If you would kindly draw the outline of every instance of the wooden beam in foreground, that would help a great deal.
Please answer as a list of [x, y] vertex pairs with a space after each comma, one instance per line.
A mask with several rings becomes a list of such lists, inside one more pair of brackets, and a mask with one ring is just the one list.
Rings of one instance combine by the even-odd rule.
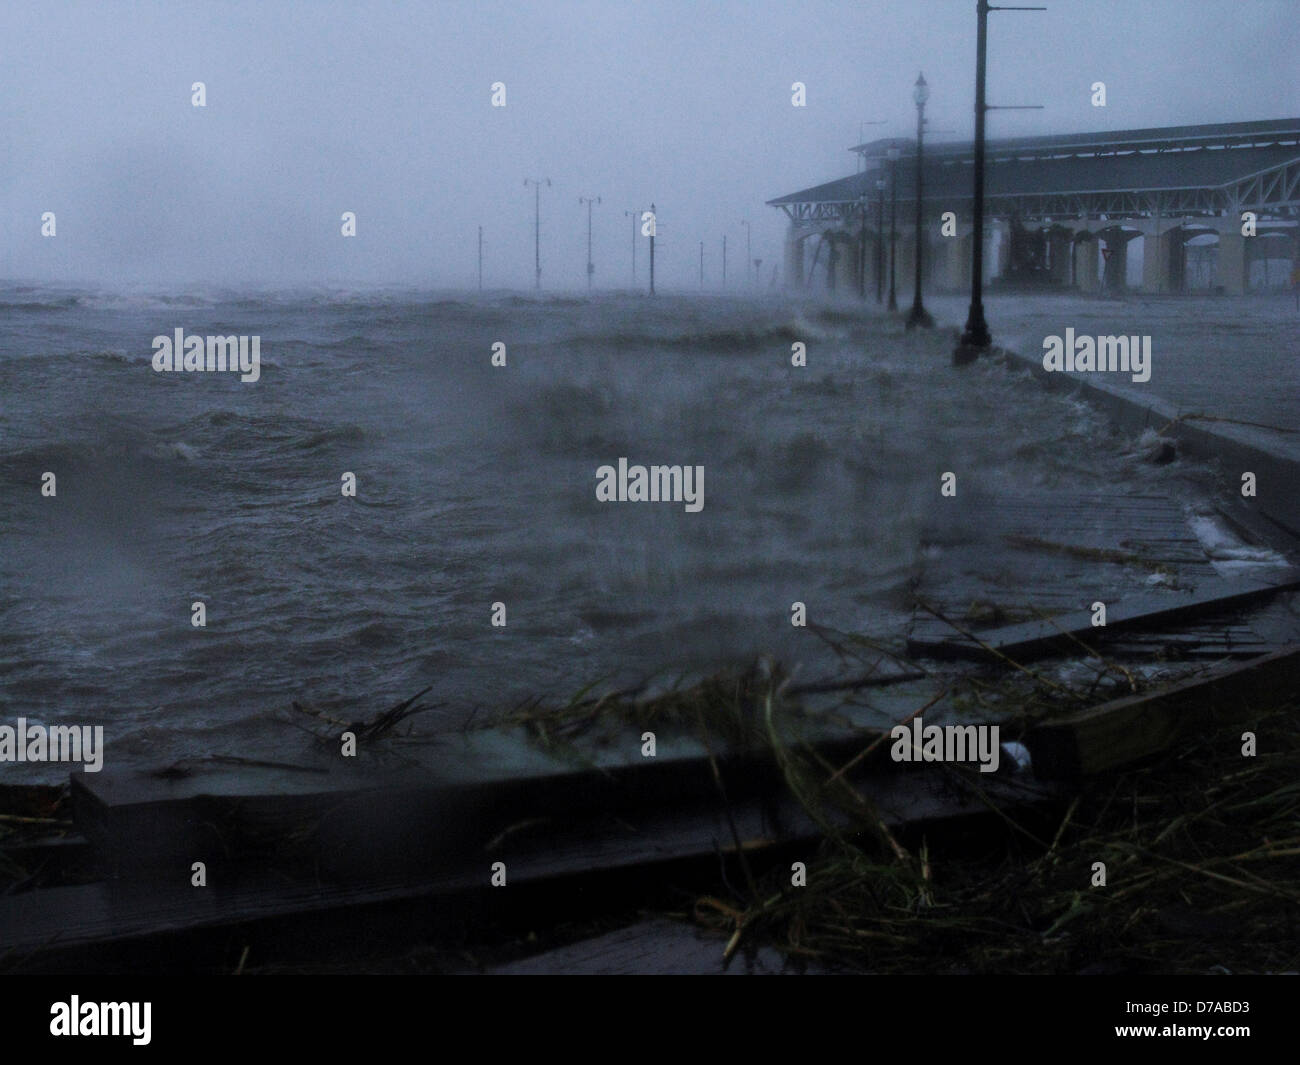
[[1031, 753], [1035, 775], [1046, 779], [1085, 776], [1118, 768], [1160, 752], [1193, 733], [1234, 719], [1247, 723], [1256, 716], [1276, 709], [1284, 701], [1300, 694], [1300, 644], [1172, 685], [1162, 690], [1121, 698], [1033, 728], [1023, 740]]

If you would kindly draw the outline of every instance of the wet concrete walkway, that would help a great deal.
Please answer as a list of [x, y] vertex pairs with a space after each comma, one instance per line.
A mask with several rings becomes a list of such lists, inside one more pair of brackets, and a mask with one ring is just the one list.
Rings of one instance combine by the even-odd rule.
[[[1213, 431], [1236, 437], [1300, 463], [1300, 315], [1290, 294], [1255, 297], [1157, 297], [1134, 294], [1121, 299], [1067, 295], [991, 295], [985, 298], [986, 315], [995, 343], [1041, 363], [1044, 338], [1073, 328], [1077, 336], [1122, 335], [1151, 336], [1152, 366], [1148, 382], [1134, 382], [1123, 373], [1082, 373], [1074, 376], [1093, 381], [1099, 379], [1141, 401], [1164, 400], [1180, 415], [1206, 415], [1196, 422]], [[942, 295], [925, 300], [940, 325], [963, 326], [970, 297]]]

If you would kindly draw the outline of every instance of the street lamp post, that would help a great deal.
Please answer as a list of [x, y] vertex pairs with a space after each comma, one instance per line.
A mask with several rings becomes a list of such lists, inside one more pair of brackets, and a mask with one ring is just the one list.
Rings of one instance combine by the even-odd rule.
[[655, 279], [654, 275], [655, 257], [655, 241], [657, 229], [657, 218], [655, 205], [653, 202], [650, 209], [651, 219], [651, 228], [649, 238], [649, 293], [652, 297], [655, 293]]
[[[1040, 7], [1025, 7], [993, 6], [986, 0], [977, 0], [977, 54], [975, 98], [975, 120], [972, 258], [972, 295], [966, 325], [953, 356], [955, 365], [968, 364], [992, 346], [992, 338], [985, 318], [982, 300], [985, 164], [985, 121], [987, 111], [993, 109], [986, 102], [987, 15], [994, 10], [1013, 10], [1017, 11], [1046, 10]], [[1040, 109], [1033, 106], [1015, 109]]]
[[580, 197], [579, 201], [580, 205], [584, 203], [588, 206], [587, 244], [588, 248], [587, 263], [587, 287], [590, 292], [595, 268], [592, 259], [592, 205], [601, 203], [601, 197], [598, 196], [594, 198]]
[[751, 223], [747, 220], [742, 220], [741, 224], [746, 227], [746, 281], [750, 281], [750, 265], [752, 261], [751, 230]]
[[860, 236], [858, 254], [859, 296], [861, 300], [866, 301], [865, 274], [866, 255], [865, 248], [867, 225], [868, 198], [865, 192], [859, 195], [858, 201], [860, 212]]
[[896, 171], [897, 163], [901, 153], [899, 149], [895, 147], [888, 149], [887, 155], [890, 166], [891, 203], [890, 214], [890, 235], [889, 268], [890, 282], [888, 304], [888, 311], [897, 311], [896, 292], [896, 222], [897, 192]]
[[543, 183], [548, 187], [552, 186], [549, 178], [531, 179], [526, 178], [524, 183], [526, 187], [531, 184], [535, 189], [535, 289], [540, 290], [541, 269], [540, 264], [540, 188]]
[[909, 329], [918, 327], [933, 328], [933, 319], [924, 308], [922, 301], [923, 220], [923, 149], [924, 107], [929, 95], [929, 90], [922, 73], [915, 83], [913, 96], [917, 109], [916, 197], [914, 302], [905, 326]]
[[640, 211], [624, 211], [624, 216], [632, 218], [632, 283], [635, 288], [636, 282], [636, 252], [638, 225]]
[[883, 233], [884, 199], [885, 181], [883, 177], [877, 179], [875, 185], [878, 196], [878, 206], [876, 252], [876, 295], [878, 304], [883, 303], [884, 256]]

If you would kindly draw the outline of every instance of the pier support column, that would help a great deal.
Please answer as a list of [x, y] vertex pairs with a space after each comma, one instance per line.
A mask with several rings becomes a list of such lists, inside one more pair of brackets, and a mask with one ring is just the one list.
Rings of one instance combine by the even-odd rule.
[[787, 232], [784, 244], [784, 272], [786, 287], [801, 290], [804, 286], [804, 241], [800, 239], [796, 230], [791, 227]]
[[991, 279], [1004, 277], [1009, 267], [1011, 259], [1011, 230], [1008, 224], [1000, 221], [997, 225], [997, 239], [995, 255], [994, 270]]
[[1074, 252], [1076, 284], [1081, 292], [1096, 292], [1100, 287], [1099, 272], [1100, 242], [1095, 236], [1090, 239], [1077, 241]]
[[1152, 293], [1176, 293], [1182, 289], [1182, 277], [1175, 277], [1174, 267], [1175, 249], [1181, 247], [1183, 234], [1176, 225], [1159, 234], [1151, 233], [1144, 234], [1143, 257], [1143, 274], [1142, 291]]
[[969, 290], [971, 283], [971, 276], [973, 233], [969, 232], [960, 236], [944, 238], [942, 245], [944, 249], [943, 265], [939, 283], [944, 288], [955, 291]]
[[1099, 234], [1106, 242], [1106, 252], [1103, 270], [1103, 286], [1107, 291], [1122, 292], [1127, 286], [1128, 243], [1141, 234], [1135, 230], [1125, 230], [1118, 227], [1109, 227]]
[[1220, 231], [1218, 249], [1217, 272], [1217, 285], [1222, 287], [1226, 295], [1244, 295], [1247, 290], [1247, 273], [1245, 240], [1235, 222], [1225, 231]]
[[1062, 287], [1069, 287], [1071, 272], [1071, 235], [1066, 231], [1054, 228], [1048, 233], [1048, 240], [1051, 280]]
[[845, 249], [846, 253], [850, 258], [849, 269], [852, 291], [856, 295], [861, 291], [865, 291], [865, 281], [866, 243], [859, 234]]

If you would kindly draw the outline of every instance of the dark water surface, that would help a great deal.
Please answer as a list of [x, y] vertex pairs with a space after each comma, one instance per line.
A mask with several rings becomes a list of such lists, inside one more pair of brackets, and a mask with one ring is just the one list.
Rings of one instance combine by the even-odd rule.
[[[1091, 411], [992, 364], [952, 371], [947, 336], [906, 337], [897, 322], [796, 302], [615, 294], [589, 298], [401, 292], [120, 294], [8, 285], [0, 299], [0, 718], [106, 725], [109, 766], [158, 764], [197, 753], [274, 754], [286, 731], [270, 715], [303, 698], [348, 720], [373, 713], [429, 684], [446, 707], [428, 725], [458, 726], [474, 707], [499, 708], [534, 692], [563, 699], [591, 681], [717, 667], [771, 651], [796, 661], [813, 637], [790, 628], [790, 603], [801, 600], [820, 623], [894, 637], [903, 631], [924, 522], [940, 518], [939, 473], [961, 469], [962, 490], [1134, 486], [1175, 476], [1138, 462]], [[672, 503], [598, 503], [595, 470], [624, 456], [631, 462], [705, 466], [703, 511]], [[261, 377], [153, 371], [152, 338], [179, 328], [189, 334], [260, 335]], [[791, 343], [807, 344], [808, 367], [791, 367]], [[507, 344], [507, 368], [489, 365], [493, 342]], [[207, 628], [190, 625], [193, 601], [206, 603]], [[40, 496], [43, 472], [57, 474], [57, 497]], [[507, 627], [491, 627], [491, 604], [506, 603]], [[357, 498], [342, 496], [341, 477], [356, 474]], [[8, 765], [0, 773], [60, 776]]]

